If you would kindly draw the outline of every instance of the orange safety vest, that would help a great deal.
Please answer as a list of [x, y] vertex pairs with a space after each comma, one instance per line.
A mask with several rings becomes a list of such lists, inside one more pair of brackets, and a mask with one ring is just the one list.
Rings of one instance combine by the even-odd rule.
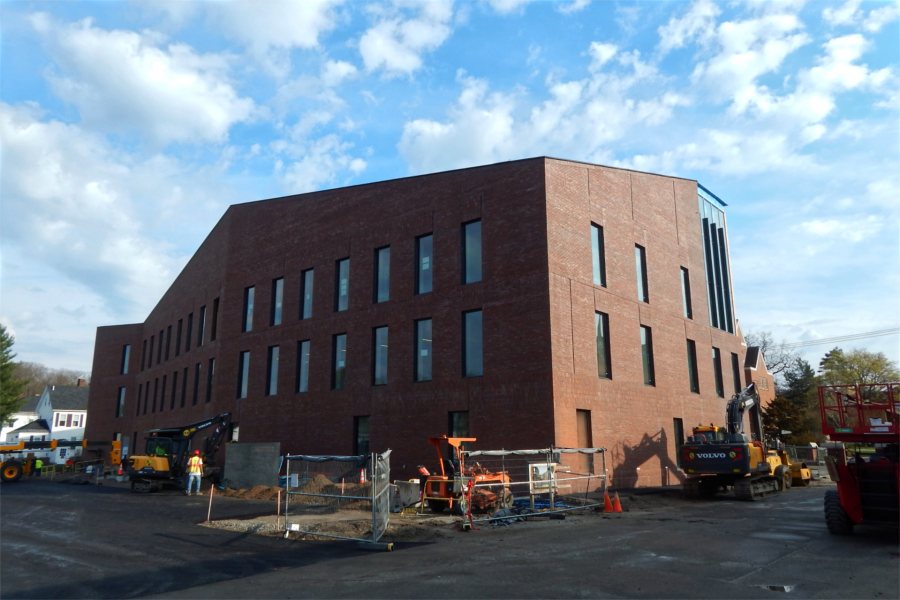
[[194, 455], [189, 460], [188, 467], [189, 473], [194, 474], [194, 473], [202, 475], [203, 469], [203, 462], [201, 457]]

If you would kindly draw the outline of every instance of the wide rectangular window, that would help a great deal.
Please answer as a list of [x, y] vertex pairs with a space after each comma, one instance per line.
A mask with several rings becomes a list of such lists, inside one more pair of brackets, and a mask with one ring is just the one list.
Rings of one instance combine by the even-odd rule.
[[300, 393], [309, 391], [310, 346], [310, 340], [298, 341], [297, 358], [296, 391]]
[[349, 291], [350, 261], [349, 257], [336, 261], [335, 290], [335, 311], [339, 312], [348, 310], [349, 304]]
[[388, 374], [388, 362], [389, 334], [387, 326], [373, 328], [373, 363], [372, 368], [373, 380], [373, 385], [383, 385], [387, 384]]
[[605, 313], [599, 312], [595, 312], [595, 325], [596, 349], [598, 376], [604, 378], [611, 379], [612, 375], [611, 370], [611, 363], [609, 327], [609, 316]]
[[742, 389], [741, 376], [739, 362], [739, 356], [735, 353], [731, 353], [731, 361], [734, 391], [735, 394], [739, 394]]
[[237, 398], [243, 399], [248, 397], [249, 369], [250, 369], [250, 351], [241, 351], [239, 357], [237, 391]]
[[720, 349], [716, 347], [712, 347], [712, 357], [715, 381], [716, 394], [720, 397], [724, 397], [724, 388]]
[[214, 299], [211, 321], [210, 341], [215, 341], [217, 338], [217, 328], [219, 308], [219, 299], [218, 297]]
[[313, 297], [314, 275], [314, 269], [307, 269], [302, 272], [301, 277], [301, 291], [300, 289], [301, 302], [300, 319], [311, 319], [313, 312]]
[[681, 289], [683, 308], [683, 314], [685, 318], [690, 319], [694, 318], [693, 317], [691, 295], [690, 278], [688, 269], [684, 267], [680, 267], [681, 281]]
[[432, 377], [432, 320], [429, 318], [415, 321], [415, 354], [414, 373], [415, 381], [431, 381]]
[[197, 348], [203, 345], [205, 337], [206, 323], [206, 305], [202, 305], [199, 310], [198, 319], [198, 323]]
[[283, 295], [284, 283], [284, 278], [278, 278], [273, 280], [272, 285], [272, 299], [270, 315], [270, 325], [275, 326], [280, 325], [282, 322]]
[[175, 355], [176, 357], [180, 355], [182, 346], [183, 320], [184, 319], [179, 319], [177, 323], [176, 332]]
[[689, 379], [690, 391], [694, 393], [700, 393], [696, 348], [696, 344], [694, 340], [686, 339], [686, 346]]
[[197, 405], [199, 400], [199, 394], [200, 382], [202, 370], [202, 365], [199, 361], [195, 364], [194, 375], [194, 382], [192, 400], [192, 405]]
[[605, 244], [603, 228], [599, 225], [591, 223], [592, 262], [593, 278], [594, 285], [606, 287], [607, 284], [606, 279]]
[[124, 344], [122, 350], [122, 355], [120, 369], [120, 374], [128, 374], [129, 370], [129, 366], [131, 349], [131, 344]]
[[178, 377], [179, 373], [177, 370], [172, 372], [172, 381], [170, 399], [170, 410], [174, 410], [176, 405], [176, 399], [178, 384]]
[[462, 232], [462, 280], [463, 284], [468, 284], [482, 281], [482, 244], [481, 221], [477, 220], [463, 225]]
[[374, 297], [373, 300], [376, 303], [387, 302], [390, 298], [390, 246], [375, 249]]
[[416, 238], [416, 277], [415, 288], [417, 294], [423, 294], [432, 292], [433, 286], [433, 234], [428, 234]]
[[255, 286], [249, 286], [244, 289], [244, 301], [242, 325], [242, 332], [248, 332], [252, 331], [253, 325], [253, 318], [255, 295]]
[[278, 377], [280, 357], [280, 350], [279, 346], [271, 346], [268, 348], [267, 367], [267, 372], [266, 395], [271, 396], [277, 395], [278, 391]]
[[335, 334], [333, 338], [332, 369], [332, 390], [340, 390], [344, 388], [345, 381], [347, 354], [347, 338], [346, 334]]
[[118, 418], [124, 416], [125, 405], [126, 395], [126, 387], [123, 386], [118, 388], [118, 393], [116, 413], [115, 416]]
[[644, 326], [640, 326], [640, 336], [642, 356], [643, 376], [644, 383], [647, 385], [655, 385], [655, 373], [652, 338], [652, 331], [650, 327]]
[[205, 402], [209, 404], [212, 400], [216, 361], [215, 358], [210, 358], [208, 362], [206, 385]]
[[364, 455], [370, 453], [370, 449], [369, 416], [354, 416], [354, 434], [353, 455]]
[[649, 302], [649, 293], [647, 272], [646, 253], [645, 248], [639, 245], [635, 245], [635, 261], [637, 288], [637, 296], [640, 301], [647, 303]]
[[463, 313], [463, 375], [466, 377], [483, 376], [483, 329], [482, 310], [475, 310]]

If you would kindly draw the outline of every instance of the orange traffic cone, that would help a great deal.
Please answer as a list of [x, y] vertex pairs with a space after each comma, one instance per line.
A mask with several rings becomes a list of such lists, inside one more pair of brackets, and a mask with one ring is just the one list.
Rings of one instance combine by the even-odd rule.
[[613, 506], [610, 499], [608, 492], [604, 490], [604, 512], [607, 513], [614, 512]]
[[618, 513], [622, 513], [623, 511], [621, 503], [619, 497], [618, 493], [616, 491], [615, 497], [613, 503], [613, 512]]

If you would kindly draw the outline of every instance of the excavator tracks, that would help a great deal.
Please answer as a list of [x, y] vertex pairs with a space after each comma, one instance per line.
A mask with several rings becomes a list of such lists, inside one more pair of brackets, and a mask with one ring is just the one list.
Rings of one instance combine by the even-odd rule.
[[744, 478], [734, 483], [734, 494], [737, 499], [749, 501], [754, 501], [761, 498], [766, 495], [779, 492], [779, 489], [775, 477], [763, 477], [759, 478]]

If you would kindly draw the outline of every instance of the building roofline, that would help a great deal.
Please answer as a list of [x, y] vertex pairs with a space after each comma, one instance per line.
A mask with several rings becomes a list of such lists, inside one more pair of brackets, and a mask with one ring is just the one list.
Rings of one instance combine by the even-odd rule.
[[697, 181], [698, 188], [712, 199], [719, 203], [724, 207], [729, 206], [724, 201], [711, 191], [700, 183]]

